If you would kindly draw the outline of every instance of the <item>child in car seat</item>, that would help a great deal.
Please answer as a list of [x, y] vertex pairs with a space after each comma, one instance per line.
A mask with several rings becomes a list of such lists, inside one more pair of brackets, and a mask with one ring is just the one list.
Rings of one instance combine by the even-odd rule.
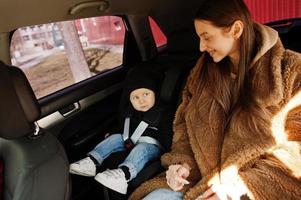
[[[163, 149], [162, 144], [164, 136], [158, 128], [163, 114], [156, 100], [158, 89], [158, 77], [153, 71], [144, 69], [135, 69], [126, 80], [125, 94], [129, 102], [124, 116], [123, 133], [112, 134], [96, 146], [92, 151], [88, 153], [88, 157], [71, 164], [70, 167], [70, 173], [86, 176], [95, 176], [96, 181], [111, 189], [123, 194], [126, 194], [129, 181], [136, 177], [138, 173], [142, 170], [145, 164], [149, 161], [159, 158]], [[96, 175], [96, 167], [101, 165], [104, 160], [111, 154], [119, 151], [129, 151], [129, 153], [125, 160], [119, 165], [117, 169], [107, 170]]]

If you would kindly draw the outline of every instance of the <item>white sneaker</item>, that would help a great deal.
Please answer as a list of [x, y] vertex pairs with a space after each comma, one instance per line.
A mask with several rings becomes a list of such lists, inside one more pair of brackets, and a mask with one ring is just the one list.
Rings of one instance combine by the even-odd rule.
[[74, 163], [70, 164], [69, 172], [73, 174], [75, 174], [85, 176], [95, 176], [96, 172], [96, 168], [95, 164], [91, 159], [90, 157], [86, 157], [86, 158], [80, 160]]
[[121, 169], [117, 168], [119, 169], [107, 170], [101, 173], [99, 173], [95, 176], [95, 180], [102, 184], [103, 185], [117, 192], [124, 194], [128, 193], [127, 192], [128, 183], [127, 183], [124, 172]]

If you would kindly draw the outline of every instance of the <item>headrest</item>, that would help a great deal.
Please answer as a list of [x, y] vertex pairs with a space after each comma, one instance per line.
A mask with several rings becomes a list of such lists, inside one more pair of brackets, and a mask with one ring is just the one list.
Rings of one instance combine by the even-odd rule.
[[34, 122], [39, 118], [40, 114], [40, 109], [37, 100], [27, 79], [24, 74], [19, 68], [7, 65], [0, 61], [0, 125], [0, 136], [7, 139], [11, 139], [23, 136], [27, 134], [31, 134], [35, 129]]
[[187, 29], [183, 29], [175, 31], [169, 34], [168, 37], [167, 44], [168, 52], [170, 59], [177, 62], [183, 60], [183, 62], [186, 62], [199, 57], [200, 53], [199, 48], [199, 39], [194, 29], [193, 29], [185, 28]]
[[168, 104], [169, 103], [174, 99], [172, 98], [176, 98], [175, 94], [176, 92], [176, 87], [178, 86], [180, 75], [181, 73], [180, 68], [171, 68], [166, 71], [165, 70], [165, 75], [163, 81], [161, 89], [161, 101]]

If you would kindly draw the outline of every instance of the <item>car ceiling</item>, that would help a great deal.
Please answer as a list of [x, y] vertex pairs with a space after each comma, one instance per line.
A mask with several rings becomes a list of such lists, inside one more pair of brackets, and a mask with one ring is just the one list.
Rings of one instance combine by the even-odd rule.
[[155, 0], [104, 0], [108, 7], [105, 11], [99, 11], [97, 6], [86, 7], [79, 12], [72, 15], [70, 12], [76, 5], [81, 5], [87, 3], [98, 3], [102, 1], [63, 0], [1, 0], [0, 12], [1, 17], [0, 24], [0, 32], [9, 32], [17, 28], [30, 25], [33, 25], [72, 19], [104, 15], [151, 15], [167, 32], [174, 27], [181, 27], [187, 25], [187, 20], [191, 20], [195, 10], [202, 1], [202, 0]]

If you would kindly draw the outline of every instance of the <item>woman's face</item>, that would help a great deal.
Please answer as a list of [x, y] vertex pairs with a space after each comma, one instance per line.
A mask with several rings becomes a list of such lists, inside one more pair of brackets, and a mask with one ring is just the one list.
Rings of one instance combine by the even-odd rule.
[[217, 63], [227, 56], [229, 56], [232, 61], [237, 60], [239, 55], [238, 40], [234, 40], [233, 34], [231, 28], [222, 28], [214, 26], [211, 22], [205, 20], [201, 20], [197, 19], [194, 22], [196, 31], [200, 39], [200, 51], [202, 52], [206, 51], [213, 59], [213, 61]]

